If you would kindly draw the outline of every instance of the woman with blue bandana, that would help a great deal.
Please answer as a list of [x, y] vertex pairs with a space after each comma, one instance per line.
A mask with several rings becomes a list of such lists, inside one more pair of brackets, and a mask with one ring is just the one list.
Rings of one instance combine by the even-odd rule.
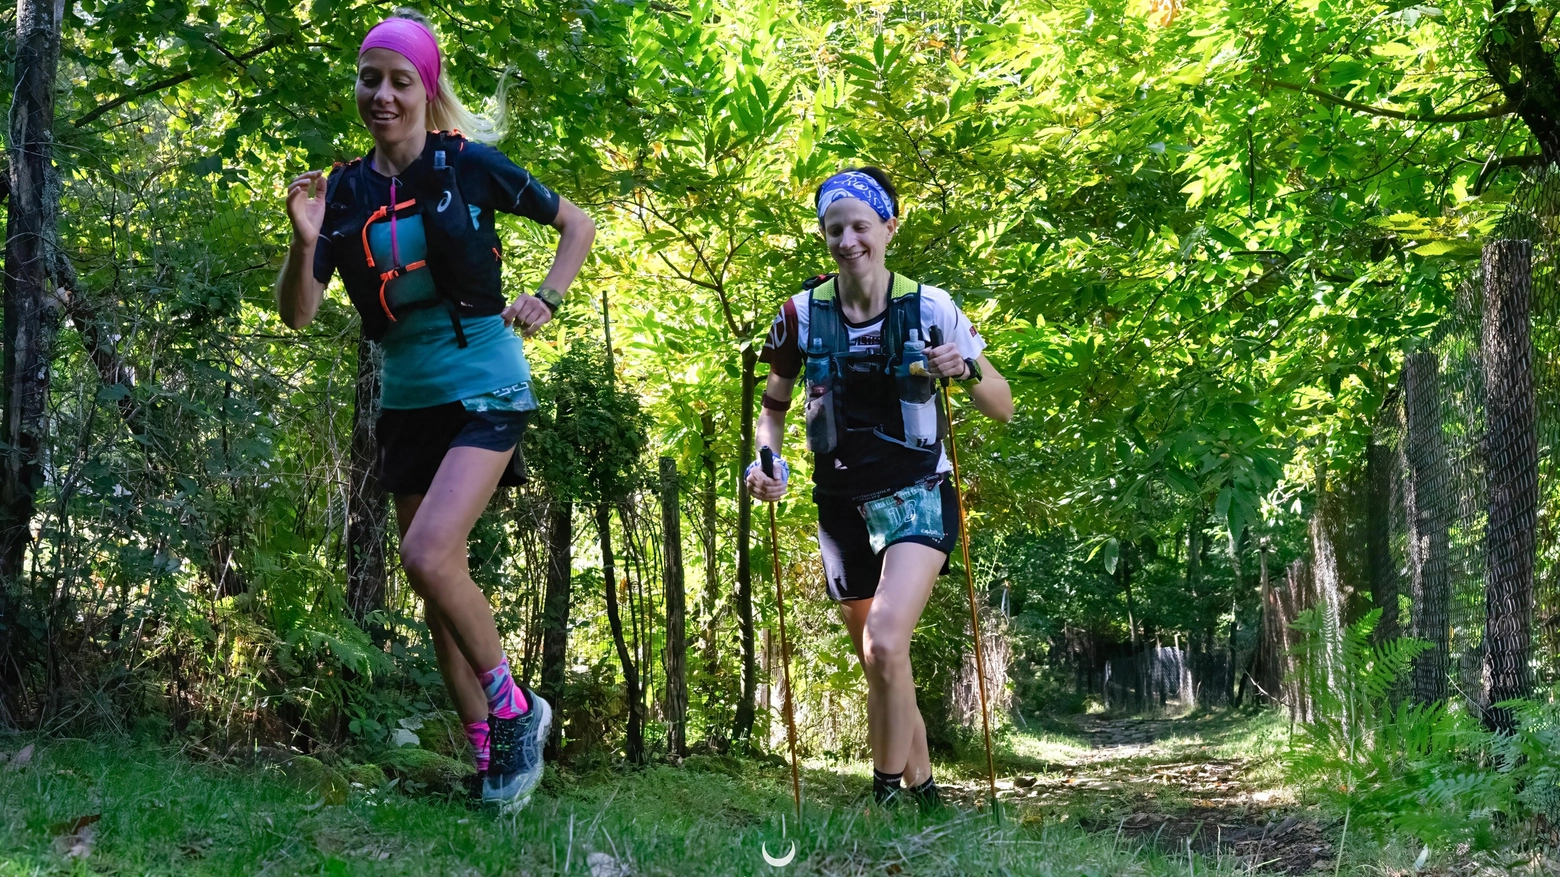
[[[785, 303], [773, 325], [760, 359], [771, 364], [757, 430], [758, 443], [779, 452], [797, 377], [805, 377], [807, 444], [814, 457], [813, 477], [819, 539], [830, 596], [838, 602], [868, 683], [868, 735], [874, 759], [874, 799], [887, 805], [906, 792], [924, 807], [941, 801], [930, 767], [924, 722], [917, 708], [909, 655], [910, 639], [935, 583], [959, 538], [957, 501], [944, 448], [946, 413], [938, 409], [935, 380], [945, 377], [963, 382], [976, 408], [989, 417], [1007, 422], [1014, 412], [1009, 386], [982, 353], [985, 342], [946, 292], [891, 272], [884, 257], [900, 223], [897, 193], [884, 172], [868, 166], [833, 175], [820, 186], [814, 199], [821, 231], [839, 272], [817, 279]], [[746, 470], [749, 489], [761, 501], [777, 501], [787, 492], [789, 468], [777, 458], [772, 478], [755, 462]]]

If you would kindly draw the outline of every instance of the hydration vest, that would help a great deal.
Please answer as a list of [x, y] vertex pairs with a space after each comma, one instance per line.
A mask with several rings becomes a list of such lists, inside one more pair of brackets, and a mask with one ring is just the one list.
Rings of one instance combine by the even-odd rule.
[[921, 283], [893, 273], [887, 309], [883, 319], [880, 354], [851, 353], [849, 334], [836, 295], [836, 278], [830, 274], [803, 283], [809, 294], [809, 330], [802, 348], [806, 385], [806, 429], [809, 450], [817, 455], [836, 452], [845, 433], [868, 433], [885, 443], [918, 452], [937, 453], [947, 430], [946, 414], [937, 400], [937, 443], [930, 446], [907, 442], [896, 372], [904, 345], [913, 330], [925, 339], [921, 324]]
[[[327, 184], [327, 207], [320, 235], [328, 239], [348, 295], [361, 316], [364, 335], [372, 341], [382, 338], [391, 324], [410, 311], [442, 305], [448, 311], [459, 348], [467, 345], [460, 318], [497, 315], [508, 305], [502, 291], [501, 249], [492, 211], [468, 204], [461, 195], [459, 172], [461, 156], [467, 142], [458, 132], [428, 132], [423, 155], [394, 179], [398, 181], [394, 205], [373, 202], [367, 175], [371, 172], [364, 157], [336, 167]], [[388, 220], [393, 212], [396, 216], [420, 215], [426, 240], [427, 259], [409, 264], [378, 264], [369, 247], [369, 225]], [[437, 297], [400, 305], [385, 298], [389, 281], [418, 270], [429, 270]]]

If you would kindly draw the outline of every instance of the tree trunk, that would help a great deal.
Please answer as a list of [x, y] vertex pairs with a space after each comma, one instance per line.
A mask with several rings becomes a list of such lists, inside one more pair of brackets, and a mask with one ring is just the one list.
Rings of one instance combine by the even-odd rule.
[[[1186, 590], [1198, 612], [1202, 611], [1199, 598], [1199, 589], [1201, 582], [1202, 547], [1204, 539], [1202, 508], [1195, 508], [1187, 529]], [[1211, 675], [1211, 664], [1207, 650], [1199, 647], [1200, 639], [1194, 633], [1187, 638], [1196, 689], [1201, 691], [1202, 685]]]
[[57, 311], [55, 262], [60, 182], [52, 163], [55, 84], [59, 49], [62, 6], [48, 0], [18, 0], [14, 98], [10, 111], [10, 186], [5, 261], [3, 399], [5, 426], [4, 468], [0, 470], [0, 579], [15, 586], [20, 574], [38, 490], [43, 478], [42, 459], [46, 441], [46, 406]]
[[[750, 737], [755, 718], [755, 703], [757, 678], [751, 568], [752, 499], [744, 478], [739, 478], [738, 492], [739, 508], [737, 543], [737, 602], [742, 650], [742, 693], [736, 711], [733, 730], [733, 739], [744, 740]], [[742, 350], [741, 446], [739, 458], [743, 466], [754, 457], [754, 396], [756, 381], [757, 351], [750, 345]]]
[[[22, 595], [24, 557], [31, 538], [30, 526], [43, 476], [42, 460], [46, 445], [46, 413], [52, 349], [57, 326], [58, 302], [55, 292], [58, 214], [61, 184], [52, 162], [55, 88], [63, 4], [44, 0], [18, 0], [9, 138], [10, 192], [5, 249], [3, 316], [4, 348], [0, 395], [4, 418], [0, 473], [0, 615], [9, 630], [16, 630]], [[9, 689], [13, 667], [31, 661], [21, 636], [5, 636], [0, 657]]]
[[1224, 676], [1224, 686], [1226, 703], [1231, 706], [1236, 706], [1236, 684], [1238, 669], [1237, 658], [1240, 600], [1241, 593], [1244, 586], [1242, 565], [1239, 556], [1239, 548], [1240, 536], [1236, 536], [1231, 546], [1231, 559], [1233, 582], [1231, 603], [1232, 619], [1229, 626], [1227, 646], [1227, 663]]
[[1367, 448], [1366, 544], [1368, 572], [1373, 603], [1382, 612], [1374, 633], [1374, 641], [1379, 644], [1395, 639], [1400, 635], [1397, 572], [1391, 555], [1392, 475], [1396, 457], [1390, 448], [1371, 440]]
[[1139, 646], [1134, 601], [1131, 585], [1131, 572], [1128, 557], [1128, 542], [1122, 539], [1118, 559], [1118, 572], [1125, 595], [1129, 629], [1129, 639], [1132, 656], [1132, 665], [1138, 674], [1137, 689], [1137, 708], [1141, 711], [1144, 707], [1143, 660]]
[[660, 460], [660, 476], [663, 546], [663, 584], [666, 619], [666, 645], [663, 654], [663, 662], [666, 679], [666, 707], [668, 727], [668, 749], [671, 754], [680, 757], [687, 753], [686, 722], [688, 699], [686, 680], [686, 620], [684, 570], [680, 514], [680, 489], [676, 462], [672, 457], [662, 456]]
[[[555, 709], [560, 705], [566, 681], [567, 634], [570, 612], [573, 524], [573, 500], [554, 498], [550, 505], [548, 517], [546, 590], [543, 609], [542, 640], [542, 657], [538, 692], [553, 704]], [[561, 739], [562, 720], [555, 720], [548, 745], [549, 757], [556, 757], [558, 745]]]
[[1413, 625], [1413, 635], [1432, 645], [1415, 660], [1411, 678], [1412, 695], [1418, 703], [1434, 703], [1445, 699], [1448, 683], [1450, 582], [1447, 568], [1449, 543], [1445, 498], [1449, 485], [1442, 432], [1438, 361], [1434, 353], [1420, 352], [1405, 356], [1404, 370], [1407, 476], [1405, 487]]
[[705, 482], [701, 493], [702, 539], [706, 593], [705, 598], [708, 608], [707, 615], [714, 617], [719, 591], [717, 524], [717, 464], [714, 450], [715, 428], [713, 414], [706, 410], [701, 416], [702, 464], [705, 474]]
[[[360, 336], [357, 347], [358, 358], [353, 425], [350, 445], [348, 512], [346, 532], [347, 605], [360, 626], [365, 626], [370, 613], [384, 608], [387, 582], [386, 541], [388, 526], [388, 499], [378, 474], [378, 447], [374, 429], [378, 417], [382, 358], [377, 345]], [[385, 635], [378, 627], [371, 631], [377, 642]]]
[[629, 763], [641, 764], [644, 760], [642, 704], [639, 695], [638, 667], [627, 645], [619, 609], [614, 554], [610, 531], [610, 508], [605, 502], [596, 505], [595, 518], [603, 566], [605, 604], [610, 628], [625, 681], [625, 695], [628, 706], [628, 716], [625, 749]]
[[1554, 58], [1543, 45], [1545, 27], [1540, 29], [1531, 6], [1513, 4], [1512, 0], [1493, 0], [1490, 31], [1486, 35], [1479, 53], [1486, 67], [1507, 100], [1535, 137], [1546, 164], [1560, 162], [1560, 74]]
[[1532, 343], [1530, 326], [1532, 245], [1527, 240], [1498, 240], [1484, 247], [1484, 301], [1482, 351], [1487, 396], [1485, 452], [1488, 492], [1485, 660], [1488, 708], [1484, 721], [1493, 729], [1511, 731], [1515, 720], [1510, 710], [1497, 708], [1495, 704], [1529, 695], [1532, 682], [1529, 666], [1532, 655], [1531, 621], [1534, 605], [1535, 532], [1537, 520], [1538, 468]]
[[1259, 567], [1262, 607], [1257, 656], [1254, 660], [1254, 680], [1260, 694], [1271, 703], [1279, 703], [1281, 699], [1284, 665], [1283, 627], [1285, 623], [1278, 596], [1273, 589], [1268, 566], [1268, 545], [1265, 538], [1259, 547]]

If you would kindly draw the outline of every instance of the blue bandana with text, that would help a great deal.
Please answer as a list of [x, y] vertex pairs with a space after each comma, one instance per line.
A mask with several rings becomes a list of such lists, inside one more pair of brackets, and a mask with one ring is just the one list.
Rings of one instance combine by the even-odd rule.
[[859, 171], [847, 171], [829, 178], [820, 188], [817, 213], [820, 223], [831, 205], [842, 199], [851, 198], [866, 202], [885, 222], [894, 215], [893, 203], [884, 188], [872, 177]]

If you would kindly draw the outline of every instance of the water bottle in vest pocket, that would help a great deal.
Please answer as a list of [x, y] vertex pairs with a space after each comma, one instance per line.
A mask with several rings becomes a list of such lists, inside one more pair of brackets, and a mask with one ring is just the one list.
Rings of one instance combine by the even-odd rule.
[[838, 433], [834, 382], [832, 378], [832, 356], [824, 347], [822, 339], [813, 338], [806, 353], [805, 374], [807, 393], [805, 414], [808, 449], [815, 454], [826, 454], [834, 451], [838, 443]]
[[898, 366], [894, 369], [906, 444], [916, 448], [929, 449], [937, 445], [938, 435], [937, 410], [934, 398], [934, 382], [929, 371], [924, 342], [918, 330], [911, 329], [903, 346], [903, 352]]

